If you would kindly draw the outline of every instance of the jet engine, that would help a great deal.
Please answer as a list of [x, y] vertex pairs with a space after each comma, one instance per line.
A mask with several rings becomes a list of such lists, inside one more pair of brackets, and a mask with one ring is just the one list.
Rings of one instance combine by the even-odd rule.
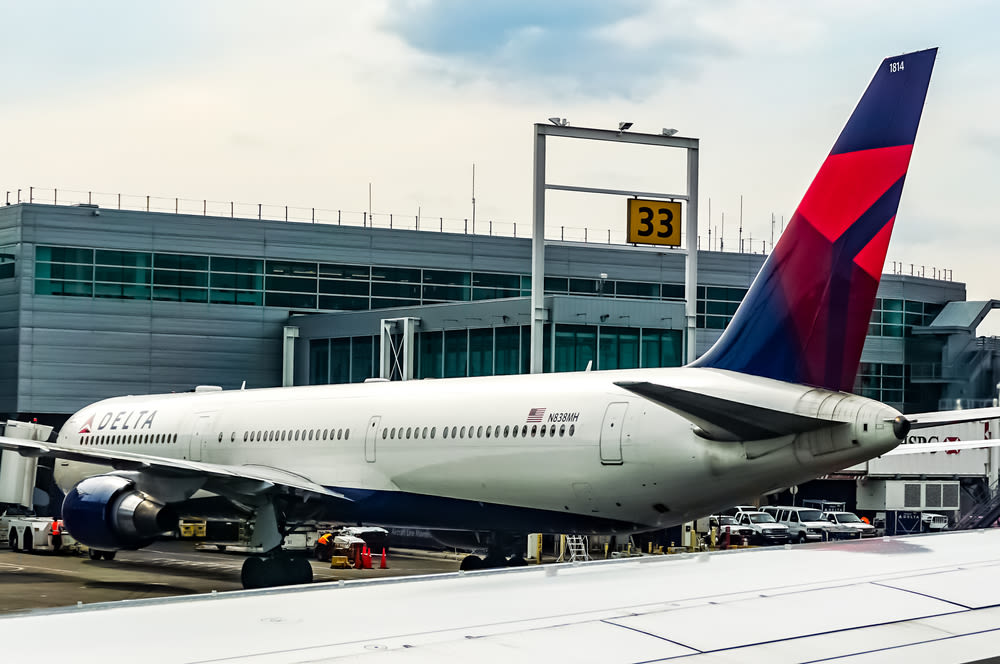
[[75, 539], [90, 547], [104, 550], [137, 549], [149, 545], [156, 535], [176, 529], [178, 519], [173, 509], [137, 489], [134, 481], [128, 478], [114, 475], [101, 475], [87, 478], [76, 484], [68, 493], [63, 503], [62, 512], [65, 527]]

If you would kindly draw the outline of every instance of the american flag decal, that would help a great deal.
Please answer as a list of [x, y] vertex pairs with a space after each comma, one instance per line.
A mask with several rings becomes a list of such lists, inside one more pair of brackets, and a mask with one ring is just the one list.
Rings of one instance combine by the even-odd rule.
[[544, 416], [546, 408], [532, 408], [529, 412], [527, 419], [527, 423], [537, 423], [541, 422]]

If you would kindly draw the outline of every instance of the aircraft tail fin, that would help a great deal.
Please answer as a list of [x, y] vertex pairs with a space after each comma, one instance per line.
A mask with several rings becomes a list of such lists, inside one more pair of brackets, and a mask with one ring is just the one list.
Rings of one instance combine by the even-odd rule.
[[734, 317], [718, 342], [691, 366], [718, 368], [835, 390], [850, 391], [853, 386], [936, 54], [937, 48], [884, 59]]

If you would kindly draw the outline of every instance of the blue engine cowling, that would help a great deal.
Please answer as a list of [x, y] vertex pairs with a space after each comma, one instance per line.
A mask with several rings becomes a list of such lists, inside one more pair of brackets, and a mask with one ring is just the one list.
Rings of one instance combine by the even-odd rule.
[[105, 550], [136, 549], [150, 544], [156, 535], [175, 529], [177, 525], [177, 516], [171, 508], [137, 489], [134, 482], [128, 478], [114, 475], [101, 475], [87, 478], [76, 484], [67, 494], [62, 507], [62, 513], [65, 527], [75, 539], [92, 548]]

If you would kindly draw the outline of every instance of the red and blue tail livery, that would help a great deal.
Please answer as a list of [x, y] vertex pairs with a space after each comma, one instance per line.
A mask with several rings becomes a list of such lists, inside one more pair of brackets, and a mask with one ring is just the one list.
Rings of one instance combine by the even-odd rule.
[[849, 392], [853, 386], [936, 54], [937, 48], [893, 57], [884, 60], [727, 329], [717, 343], [691, 366], [725, 369], [790, 382]]

